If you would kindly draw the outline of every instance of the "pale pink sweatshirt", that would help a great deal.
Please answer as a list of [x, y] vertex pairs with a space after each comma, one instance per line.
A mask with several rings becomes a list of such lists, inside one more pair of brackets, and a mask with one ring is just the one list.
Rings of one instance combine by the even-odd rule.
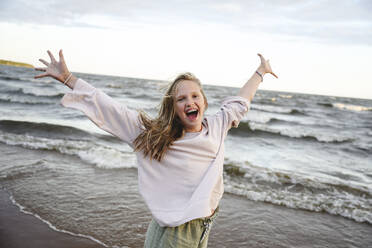
[[[246, 98], [235, 96], [224, 100], [220, 109], [216, 114], [204, 117], [202, 131], [195, 133], [185, 133], [184, 137], [174, 142], [165, 155], [161, 162], [144, 157], [142, 152], [136, 152], [138, 163], [138, 178], [139, 190], [154, 218], [162, 226], [177, 226], [194, 219], [209, 216], [218, 205], [224, 191], [223, 180], [224, 140], [228, 131], [232, 126], [237, 127], [241, 119], [249, 109], [250, 103]], [[77, 109], [85, 113], [97, 126], [119, 138], [133, 147], [133, 141], [141, 132], [143, 127], [140, 122], [138, 112], [130, 109], [120, 104], [100, 90], [95, 88], [81, 79], [78, 79], [72, 92], [65, 94], [61, 101], [63, 106]]]

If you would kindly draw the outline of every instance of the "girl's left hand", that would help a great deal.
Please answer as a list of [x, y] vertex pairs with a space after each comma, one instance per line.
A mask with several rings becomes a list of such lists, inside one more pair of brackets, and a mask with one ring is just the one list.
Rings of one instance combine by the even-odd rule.
[[273, 72], [269, 62], [269, 60], [265, 60], [265, 59], [259, 52], [258, 55], [260, 57], [261, 61], [261, 63], [259, 67], [259, 70], [264, 73], [269, 73], [273, 75], [274, 77], [278, 78], [278, 76]]
[[38, 60], [48, 67], [43, 68], [39, 67], [34, 70], [45, 72], [34, 77], [35, 79], [45, 77], [52, 77], [57, 80], [63, 83], [64, 83], [70, 74], [65, 62], [62, 50], [59, 51], [59, 62], [58, 60], [57, 62], [52, 53], [49, 50], [47, 51], [51, 61], [50, 63], [42, 59]]

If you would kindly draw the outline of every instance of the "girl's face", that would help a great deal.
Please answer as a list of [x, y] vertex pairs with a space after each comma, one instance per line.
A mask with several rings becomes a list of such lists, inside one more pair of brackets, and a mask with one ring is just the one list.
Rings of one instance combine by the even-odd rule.
[[175, 98], [175, 107], [176, 115], [178, 116], [182, 123], [186, 132], [197, 132], [201, 131], [202, 127], [203, 116], [205, 109], [205, 101], [203, 96], [201, 92], [200, 86], [195, 82], [190, 80], [184, 80], [179, 82], [176, 89]]

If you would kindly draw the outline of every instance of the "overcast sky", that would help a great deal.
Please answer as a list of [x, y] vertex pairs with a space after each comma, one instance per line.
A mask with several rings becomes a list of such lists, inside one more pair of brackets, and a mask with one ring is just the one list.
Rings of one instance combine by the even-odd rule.
[[73, 71], [166, 80], [170, 80], [181, 72], [190, 71], [197, 75], [204, 83], [240, 87], [251, 75], [259, 64], [258, 51], [270, 60], [272, 67], [279, 77], [278, 81], [267, 75], [261, 89], [356, 97], [372, 99], [372, 80], [370, 75], [372, 52], [372, 0], [337, 0], [330, 1], [316, 0], [310, 1], [290, 0], [230, 1], [164, 0], [156, 1], [110, 0], [61, 1], [55, 0], [0, 0], [0, 58], [30, 63], [39, 67], [38, 57], [47, 58], [46, 49], [56, 53], [62, 47], [69, 69]]

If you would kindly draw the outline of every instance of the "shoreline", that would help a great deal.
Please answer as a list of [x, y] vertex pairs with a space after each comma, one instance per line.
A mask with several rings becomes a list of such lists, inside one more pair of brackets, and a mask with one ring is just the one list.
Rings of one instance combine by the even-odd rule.
[[9, 60], [0, 59], [0, 65], [11, 66], [27, 68], [34, 68], [34, 66], [30, 64], [22, 62], [18, 62]]
[[[29, 170], [21, 169], [10, 171], [0, 184], [0, 247], [15, 248], [25, 247], [38, 248], [65, 248], [69, 247], [92, 248], [102, 248], [105, 247], [87, 238], [79, 237], [54, 230], [47, 224], [49, 221], [62, 230], [68, 230], [74, 233], [84, 233], [95, 238], [110, 247], [123, 247], [138, 248], [143, 247], [146, 232], [151, 216], [138, 192], [137, 169], [104, 169], [91, 166], [77, 157], [64, 155], [54, 151], [32, 150], [0, 143], [1, 157], [0, 161], [6, 170], [10, 161], [13, 167], [25, 164]], [[372, 242], [372, 224], [360, 223], [344, 217], [323, 212], [316, 212], [290, 208], [265, 202], [253, 201], [243, 197], [225, 192], [220, 204], [220, 210], [211, 230], [209, 241], [209, 247], [217, 248], [228, 247], [292, 248], [297, 247], [305, 248], [309, 247], [351, 248], [368, 247]], [[39, 163], [41, 157], [45, 161], [54, 162], [53, 167], [62, 169], [60, 173], [48, 171], [46, 162]], [[79, 183], [80, 178], [90, 178], [89, 182]], [[23, 207], [33, 213], [27, 215], [21, 211]], [[14, 196], [17, 206], [12, 203], [10, 195]], [[76, 215], [66, 214], [62, 213], [71, 211]], [[39, 168], [38, 173], [26, 174], [35, 171]], [[40, 215], [44, 222], [36, 217]], [[87, 199], [80, 199], [86, 195]], [[45, 185], [49, 179], [49, 184]]]
[[[316, 213], [308, 211], [290, 209], [285, 207], [261, 202], [248, 201], [241, 197], [227, 193], [225, 193], [220, 204], [222, 208], [211, 230], [209, 241], [209, 247], [234, 247], [237, 241], [244, 247], [263, 247], [267, 248], [276, 247], [286, 248], [291, 247], [356, 247], [362, 247], [372, 241], [372, 226], [366, 223], [358, 223], [340, 216], [336, 216], [325, 213]], [[27, 214], [21, 211], [20, 207], [13, 203], [6, 189], [0, 189], [0, 247], [19, 248], [26, 246], [32, 248], [68, 248], [72, 247], [87, 248], [102, 248], [106, 247], [90, 239], [54, 230], [46, 223], [31, 214]], [[136, 240], [141, 242], [127, 247], [143, 247], [143, 240]]]
[[10, 198], [10, 194], [4, 189], [0, 189], [0, 246], [10, 248], [21, 248], [25, 247], [34, 248], [69, 248], [73, 247], [86, 248], [101, 248], [105, 247], [90, 239], [73, 235], [59, 231], [54, 230], [46, 223], [31, 214], [27, 214], [21, 211], [21, 209], [12, 202]]

